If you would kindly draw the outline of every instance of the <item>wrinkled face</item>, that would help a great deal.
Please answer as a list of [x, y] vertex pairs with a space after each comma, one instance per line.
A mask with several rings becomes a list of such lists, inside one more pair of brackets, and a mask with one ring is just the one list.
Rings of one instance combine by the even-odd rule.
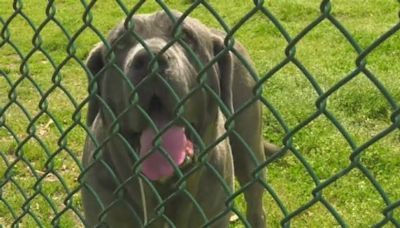
[[[126, 112], [122, 117], [124, 119], [122, 129], [130, 133], [141, 132], [148, 124], [143, 115], [143, 110], [151, 117], [157, 113], [161, 113], [169, 121], [176, 117], [179, 106], [184, 108], [183, 116], [195, 126], [200, 127], [215, 107], [211, 107], [214, 102], [204, 88], [198, 88], [194, 94], [190, 94], [199, 84], [201, 78], [218, 94], [219, 81], [215, 65], [208, 69], [202, 77], [198, 74], [201, 67], [209, 62], [214, 55], [212, 41], [207, 33], [209, 30], [195, 21], [184, 22], [182, 26], [183, 32], [178, 40], [170, 45], [174, 35], [173, 31], [174, 23], [168, 16], [163, 13], [138, 16], [134, 17], [134, 30], [129, 32], [121, 25], [111, 32], [108, 40], [114, 48], [115, 64], [106, 70], [102, 83], [108, 86], [101, 86], [101, 94], [116, 116]], [[134, 105], [135, 98], [142, 111]], [[107, 57], [107, 50], [104, 50], [103, 55]], [[195, 61], [196, 57], [200, 60], [200, 64]], [[137, 38], [143, 39], [143, 43], [139, 42]], [[188, 48], [194, 52], [193, 56]], [[178, 106], [178, 102], [184, 105]], [[167, 43], [170, 47], [166, 48]]]
[[[135, 16], [133, 20], [133, 27], [128, 31], [122, 23], [110, 33], [108, 41], [111, 45], [111, 51], [103, 46], [102, 55], [104, 66], [99, 83], [100, 95], [107, 108], [101, 108], [101, 112], [104, 122], [108, 126], [118, 123], [122, 134], [126, 137], [134, 138], [132, 147], [138, 151], [143, 159], [143, 172], [149, 179], [160, 180], [172, 176], [174, 172], [174, 167], [181, 167], [195, 155], [198, 141], [188, 129], [195, 129], [199, 136], [203, 137], [209, 126], [213, 124], [217, 117], [218, 104], [215, 98], [211, 94], [210, 89], [217, 95], [221, 94], [220, 82], [221, 78], [221, 73], [217, 63], [204, 68], [215, 57], [216, 47], [210, 30], [198, 21], [188, 18], [182, 23], [180, 35], [174, 34], [175, 23], [163, 12], [150, 15]], [[154, 148], [154, 140], [161, 136], [161, 142], [160, 147]]]

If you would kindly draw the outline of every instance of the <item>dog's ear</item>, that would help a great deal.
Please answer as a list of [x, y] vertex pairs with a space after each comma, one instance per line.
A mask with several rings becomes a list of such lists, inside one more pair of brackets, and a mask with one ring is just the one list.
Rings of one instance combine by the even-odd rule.
[[215, 34], [213, 37], [213, 48], [214, 56], [218, 56], [219, 79], [220, 89], [220, 95], [222, 100], [228, 109], [233, 113], [233, 97], [232, 93], [233, 73], [233, 69], [234, 65], [233, 61], [233, 57], [230, 51], [226, 49], [226, 45], [225, 47], [223, 37]]
[[99, 43], [92, 49], [86, 61], [86, 65], [89, 70], [91, 74], [88, 74], [89, 84], [88, 91], [90, 95], [88, 111], [87, 115], [87, 119], [86, 123], [90, 127], [94, 120], [100, 109], [98, 98], [97, 98], [100, 94], [100, 77], [96, 77], [96, 74], [100, 72], [100, 71], [104, 66], [104, 61], [102, 56], [103, 48], [103, 44]]

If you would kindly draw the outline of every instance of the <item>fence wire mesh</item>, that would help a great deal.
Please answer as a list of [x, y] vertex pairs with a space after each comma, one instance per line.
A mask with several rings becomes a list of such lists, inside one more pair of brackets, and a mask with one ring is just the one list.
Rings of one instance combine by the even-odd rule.
[[[86, 135], [96, 141], [85, 121], [89, 100], [97, 96], [96, 82], [100, 76], [90, 72], [84, 61], [95, 43], [101, 42], [108, 48], [110, 69], [117, 60], [113, 52], [119, 47], [109, 44], [106, 33], [124, 18], [126, 28], [134, 27], [129, 21], [134, 15], [162, 10], [170, 14], [172, 9], [178, 9], [186, 16], [198, 18], [206, 24], [226, 32], [224, 51], [209, 63], [203, 64], [183, 38], [179, 19], [175, 22], [173, 39], [163, 47], [165, 51], [176, 43], [182, 45], [199, 68], [199, 84], [191, 93], [200, 90], [212, 94], [227, 119], [227, 133], [211, 145], [200, 144], [200, 157], [194, 169], [209, 165], [206, 159], [208, 151], [230, 134], [236, 134], [233, 127], [239, 111], [256, 102], [262, 102], [264, 111], [263, 135], [283, 148], [259, 163], [254, 171], [252, 182], [242, 186], [237, 185], [232, 193], [216, 171], [220, 183], [230, 195], [226, 202], [227, 210], [208, 219], [185, 185], [187, 176], [177, 170], [180, 182], [176, 192], [165, 199], [139, 169], [141, 160], [132, 148], [129, 155], [138, 161], [133, 168], [135, 178], [140, 177], [159, 198], [156, 214], [148, 224], [160, 218], [170, 226], [176, 226], [164, 213], [168, 200], [180, 194], [192, 199], [206, 227], [230, 212], [239, 218], [230, 223], [231, 227], [249, 226], [245, 213], [244, 192], [254, 183], [262, 184], [266, 192], [263, 202], [268, 224], [273, 227], [346, 226], [400, 227], [400, 133], [400, 89], [400, 38], [399, 3], [395, 1], [276, 1], [186, 1], [73, 1], [46, 1], [0, 0], [0, 225], [7, 227], [73, 227], [86, 225], [80, 192], [84, 187], [97, 194], [81, 181], [93, 164], [83, 167], [81, 160]], [[208, 69], [226, 53], [230, 52], [244, 63], [255, 81], [254, 96], [232, 114], [206, 82], [205, 76]], [[257, 69], [253, 71], [239, 50], [233, 47], [237, 39], [247, 47]], [[182, 119], [186, 99], [181, 99], [169, 85], [167, 90], [177, 99], [176, 119]], [[120, 119], [102, 100], [113, 121], [113, 136], [119, 137]], [[112, 205], [104, 205], [99, 216], [101, 221], [105, 219]], [[95, 157], [102, 153], [103, 144], [96, 142]], [[139, 104], [133, 92], [130, 99], [131, 107]], [[135, 90], [120, 68], [120, 77]], [[266, 180], [257, 174], [265, 168], [268, 172]], [[141, 221], [141, 214], [132, 210], [132, 216]], [[120, 190], [127, 183], [115, 179]], [[201, 138], [194, 129], [190, 128], [195, 138]], [[116, 171], [105, 164], [111, 174]], [[156, 78], [159, 61], [153, 74]], [[142, 39], [134, 33], [135, 39]], [[148, 115], [146, 121], [152, 122]], [[151, 62], [156, 62], [156, 55]]]

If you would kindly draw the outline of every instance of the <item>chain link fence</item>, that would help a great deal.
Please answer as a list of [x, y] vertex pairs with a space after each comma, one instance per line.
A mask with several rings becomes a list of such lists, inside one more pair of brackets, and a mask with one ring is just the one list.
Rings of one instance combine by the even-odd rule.
[[[268, 170], [267, 180], [253, 179], [265, 187], [266, 194], [264, 202], [268, 224], [273, 227], [353, 226], [400, 227], [400, 182], [398, 176], [400, 169], [400, 88], [400, 23], [399, 2], [393, 1], [279, 1], [162, 1], [48, 1], [0, 0], [0, 224], [6, 227], [69, 227], [84, 226], [85, 222], [80, 195], [82, 176], [87, 171], [82, 165], [81, 160], [85, 137], [91, 131], [86, 124], [87, 105], [94, 92], [88, 93], [90, 74], [83, 60], [97, 41], [107, 43], [105, 34], [121, 20], [143, 12], [177, 9], [227, 33], [226, 44], [232, 43], [234, 37], [246, 46], [255, 62], [258, 74], [254, 99], [260, 101], [264, 108], [264, 136], [282, 147], [281, 151], [268, 157], [254, 172], [264, 168]], [[239, 218], [231, 223], [231, 227], [242, 227], [248, 224], [244, 215], [245, 208], [243, 194], [246, 188], [237, 186], [230, 197], [231, 209]], [[229, 122], [235, 119], [234, 114], [227, 117]], [[232, 47], [227, 48], [241, 59]]]

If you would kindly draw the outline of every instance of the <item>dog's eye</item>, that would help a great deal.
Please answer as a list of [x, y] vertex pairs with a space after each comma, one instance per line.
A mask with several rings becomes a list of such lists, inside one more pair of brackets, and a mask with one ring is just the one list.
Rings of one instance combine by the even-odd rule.
[[136, 43], [136, 41], [134, 37], [129, 33], [124, 33], [124, 34], [115, 39], [112, 43], [112, 46], [116, 48], [115, 49], [120, 51], [127, 50], [127, 47], [132, 46]]
[[117, 50], [123, 50], [127, 47], [126, 46], [125, 44], [121, 42], [117, 42], [115, 46]]
[[197, 42], [194, 36], [191, 31], [187, 30], [188, 29], [183, 29], [181, 35], [180, 34], [180, 39], [185, 42], [185, 44], [189, 46], [190, 48], [194, 48], [195, 47]]

